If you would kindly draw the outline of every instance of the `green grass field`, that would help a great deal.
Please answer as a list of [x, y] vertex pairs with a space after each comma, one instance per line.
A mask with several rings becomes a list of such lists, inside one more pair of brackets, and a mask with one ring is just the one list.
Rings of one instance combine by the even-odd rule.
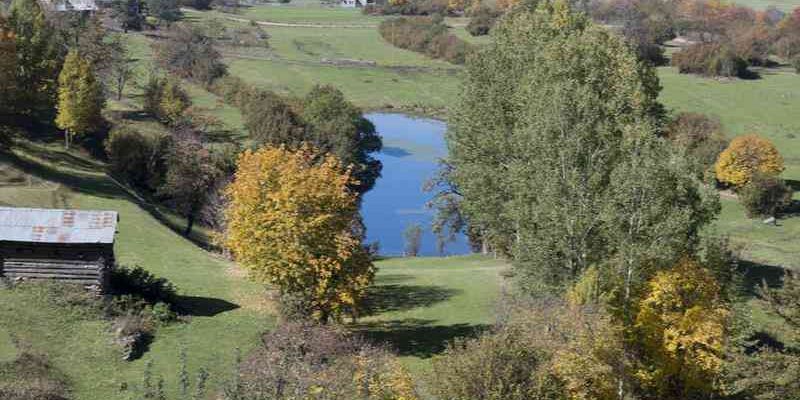
[[778, 9], [785, 12], [789, 12], [795, 8], [800, 6], [800, 1], [796, 0], [739, 0], [734, 2], [737, 4], [753, 8], [757, 10], [762, 10], [766, 9], [771, 6], [773, 6]]

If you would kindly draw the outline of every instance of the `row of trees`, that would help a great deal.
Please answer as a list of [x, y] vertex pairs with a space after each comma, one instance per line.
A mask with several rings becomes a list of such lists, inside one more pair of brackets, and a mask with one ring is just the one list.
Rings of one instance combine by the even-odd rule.
[[[509, 14], [494, 28], [493, 41], [468, 61], [462, 95], [452, 114], [447, 136], [450, 153], [444, 173], [446, 198], [455, 199], [457, 206], [445, 208], [447, 218], [465, 224], [484, 247], [510, 259], [522, 306], [515, 307], [498, 330], [471, 341], [457, 343], [436, 365], [435, 386], [439, 398], [680, 399], [722, 397], [733, 393], [758, 398], [772, 393], [750, 384], [757, 373], [747, 373], [725, 354], [745, 351], [733, 343], [739, 332], [735, 327], [735, 260], [725, 241], [700, 237], [699, 232], [720, 213], [718, 195], [701, 181], [702, 170], [721, 168], [728, 156], [716, 154], [727, 145], [714, 134], [704, 134], [701, 141], [691, 135], [699, 119], [687, 115], [670, 123], [656, 99], [660, 88], [653, 68], [641, 62], [624, 39], [593, 23], [561, 1], [540, 3], [535, 12], [519, 11]], [[776, 156], [769, 149], [752, 170], [774, 170]], [[776, 363], [760, 373], [786, 374]], [[772, 386], [790, 391], [792, 384], [783, 380]], [[742, 150], [730, 159], [742, 161]], [[786, 351], [784, 361], [797, 357]], [[734, 368], [747, 377], [729, 373]]]
[[65, 142], [68, 147], [74, 137], [97, 133], [105, 130], [107, 125], [101, 114], [107, 94], [113, 91], [119, 97], [133, 75], [122, 38], [117, 35], [108, 35], [98, 17], [75, 13], [50, 14], [34, 0], [16, 0], [11, 3], [8, 15], [0, 15], [0, 62], [3, 66], [0, 107], [0, 115], [5, 123], [20, 124], [33, 123], [54, 124], [65, 132]]

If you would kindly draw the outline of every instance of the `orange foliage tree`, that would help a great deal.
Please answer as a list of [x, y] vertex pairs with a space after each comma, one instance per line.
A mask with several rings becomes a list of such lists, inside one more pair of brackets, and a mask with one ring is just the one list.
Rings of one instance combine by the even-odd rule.
[[225, 245], [254, 281], [277, 286], [282, 295], [289, 295], [299, 301], [303, 311], [321, 321], [353, 311], [374, 277], [374, 268], [367, 250], [362, 246], [363, 232], [359, 223], [359, 204], [357, 194], [348, 189], [356, 185], [349, 170], [333, 155], [322, 155], [316, 150], [306, 145], [295, 151], [280, 147], [266, 147], [254, 152], [248, 150], [240, 156], [235, 177], [227, 190], [230, 203], [226, 211], [227, 229]]
[[697, 398], [701, 395], [713, 393], [722, 367], [722, 352], [729, 313], [721, 292], [721, 287], [712, 273], [694, 260], [685, 259], [669, 270], [658, 272], [649, 282], [646, 295], [640, 303], [640, 309], [635, 322], [635, 329], [641, 345], [644, 361], [636, 374], [643, 384], [660, 399], [676, 399]]
[[776, 147], [767, 139], [754, 134], [750, 134], [735, 138], [725, 150], [719, 155], [715, 167], [716, 176], [719, 181], [739, 187], [748, 183], [756, 172], [771, 175], [779, 175], [784, 169], [784, 162]]

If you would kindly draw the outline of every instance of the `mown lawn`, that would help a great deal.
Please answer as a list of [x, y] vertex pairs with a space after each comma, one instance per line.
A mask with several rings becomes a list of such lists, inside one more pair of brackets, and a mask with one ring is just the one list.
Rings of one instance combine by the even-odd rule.
[[294, 0], [288, 4], [279, 4], [275, 3], [258, 5], [244, 8], [234, 16], [242, 18], [263, 21], [287, 23], [333, 25], [344, 25], [377, 26], [383, 18], [363, 15], [360, 8], [342, 8], [338, 4], [324, 5], [318, 0]]
[[473, 335], [495, 323], [495, 302], [499, 297], [503, 283], [502, 273], [509, 267], [504, 262], [488, 257], [474, 255], [442, 258], [434, 257], [412, 258], [390, 258], [378, 263], [379, 274], [367, 300], [368, 309], [367, 315], [351, 328], [379, 342], [388, 342], [398, 353], [405, 364], [418, 380], [422, 380], [429, 370], [431, 357], [443, 350], [446, 344], [457, 337]]

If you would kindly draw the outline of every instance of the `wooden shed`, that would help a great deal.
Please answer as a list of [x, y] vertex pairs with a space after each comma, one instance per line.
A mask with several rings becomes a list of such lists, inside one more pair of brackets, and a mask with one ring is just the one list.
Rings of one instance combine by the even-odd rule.
[[100, 211], [16, 208], [0, 207], [0, 277], [15, 281], [34, 279], [47, 279], [78, 284], [102, 292], [107, 288], [109, 279], [108, 272], [114, 265], [114, 244], [118, 215], [115, 211]]

